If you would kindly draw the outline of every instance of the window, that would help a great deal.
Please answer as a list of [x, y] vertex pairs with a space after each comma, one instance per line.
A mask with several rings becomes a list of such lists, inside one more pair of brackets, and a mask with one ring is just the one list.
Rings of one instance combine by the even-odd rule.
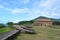
[[41, 25], [42, 27], [42, 24]]

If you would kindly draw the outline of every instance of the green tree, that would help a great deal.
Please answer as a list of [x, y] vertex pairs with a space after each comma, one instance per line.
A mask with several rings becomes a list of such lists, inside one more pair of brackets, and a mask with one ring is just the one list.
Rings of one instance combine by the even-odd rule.
[[53, 22], [54, 25], [60, 25], [60, 22], [58, 21]]
[[32, 21], [22, 21], [18, 23], [19, 25], [28, 24], [32, 24], [34, 22]]
[[9, 22], [6, 24], [10, 27], [12, 27], [14, 23], [13, 22]]
[[0, 28], [6, 27], [5, 26], [5, 25], [1, 23], [0, 24]]

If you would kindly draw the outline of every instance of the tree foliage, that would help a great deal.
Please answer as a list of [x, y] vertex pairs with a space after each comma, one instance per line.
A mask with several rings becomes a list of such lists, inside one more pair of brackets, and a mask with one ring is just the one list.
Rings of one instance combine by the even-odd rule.
[[9, 26], [13, 26], [14, 23], [12, 22], [8, 22], [7, 25]]
[[60, 22], [58, 21], [53, 22], [54, 25], [60, 25]]
[[19, 25], [26, 24], [32, 24], [34, 22], [32, 21], [22, 21], [18, 23]]
[[0, 28], [6, 27], [5, 26], [5, 25], [1, 23], [0, 24]]

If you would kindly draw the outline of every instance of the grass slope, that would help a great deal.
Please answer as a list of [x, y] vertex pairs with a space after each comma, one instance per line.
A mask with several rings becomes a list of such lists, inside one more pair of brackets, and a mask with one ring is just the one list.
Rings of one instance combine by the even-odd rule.
[[3, 27], [5, 28], [0, 28], [0, 34], [11, 30], [13, 29], [10, 27]]
[[[33, 26], [34, 29], [34, 28], [37, 34], [32, 35], [32, 34], [24, 34], [24, 33], [21, 33], [17, 38], [15, 38], [15, 40], [60, 40], [60, 28], [58, 28], [58, 27], [60, 27], [60, 26], [53, 26], [53, 27], [39, 27], [39, 26]], [[57, 27], [57, 28], [56, 28]]]

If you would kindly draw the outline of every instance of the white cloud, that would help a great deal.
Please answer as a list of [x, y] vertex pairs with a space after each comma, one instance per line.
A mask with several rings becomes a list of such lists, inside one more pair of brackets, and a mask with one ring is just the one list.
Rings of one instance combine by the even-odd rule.
[[15, 0], [11, 2], [15, 5], [24, 4], [24, 5], [28, 3], [29, 3], [30, 0]]
[[[9, 10], [10, 13], [14, 14], [25, 13], [29, 13], [26, 15], [30, 17], [31, 15], [40, 16], [38, 15], [46, 16], [50, 16], [48, 17], [52, 16], [56, 16], [59, 11], [60, 10], [55, 10], [58, 9], [58, 8], [54, 6], [56, 4], [54, 3], [58, 3], [56, 1], [58, 0], [45, 0], [47, 1], [42, 0], [41, 1], [35, 2], [34, 3], [34, 4], [32, 9], [28, 8], [13, 8], [15, 9], [5, 8], [5, 9]], [[31, 0], [23, 0], [23, 3], [26, 4]], [[0, 6], [2, 9], [3, 7], [4, 6]], [[52, 14], [49, 14], [50, 13]]]
[[1, 2], [5, 5], [8, 6], [9, 4], [8, 3], [4, 1], [5, 2]]
[[50, 0], [44, 1], [42, 0], [40, 5], [44, 7], [49, 7], [50, 5], [50, 8], [53, 4], [55, 0]]
[[13, 9], [9, 11], [13, 14], [23, 13], [28, 12], [29, 9], [27, 8], [21, 9], [15, 8], [17, 9]]
[[[15, 23], [23, 20], [30, 20], [33, 19], [39, 16], [47, 16], [47, 17], [54, 17], [57, 18], [60, 17], [59, 13], [60, 14], [60, 3], [59, 0], [46, 0], [46, 1], [45, 0], [41, 0], [41, 1], [35, 1], [33, 3], [31, 2], [31, 4], [27, 5], [28, 3], [30, 3], [31, 0], [23, 0], [21, 4], [19, 4], [20, 0], [19, 1], [12, 1], [12, 4], [11, 5], [14, 5], [13, 7], [15, 8], [12, 8], [12, 7], [8, 7], [8, 6], [10, 6], [10, 4], [7, 3], [5, 2], [3, 3], [4, 5], [0, 5], [0, 9], [3, 8], [3, 10], [7, 10], [9, 13], [13, 14], [14, 16], [12, 17], [10, 16], [10, 17], [7, 17], [7, 20], [4, 21], [5, 22], [5, 21], [11, 21]], [[22, 4], [25, 4], [23, 5], [24, 7], [21, 8], [17, 8], [20, 7]], [[22, 17], [18, 15], [22, 14]], [[17, 7], [14, 6], [17, 5]], [[23, 15], [25, 13], [26, 15]], [[31, 6], [33, 7], [31, 8]], [[16, 14], [18, 14], [17, 16]], [[9, 20], [8, 18], [10, 18]], [[32, 4], [34, 4], [32, 5]], [[5, 6], [5, 5], [7, 5]], [[23, 17], [23, 16], [25, 16]], [[17, 17], [15, 18], [15, 17]], [[20, 19], [20, 18], [22, 18]], [[24, 5], [25, 5], [25, 6]], [[6, 6], [7, 6], [7, 7]], [[18, 16], [19, 16], [19, 17]], [[5, 17], [4, 17], [5, 18]], [[11, 20], [10, 20], [11, 19]]]
[[16, 23], [22, 20], [18, 19], [14, 19], [13, 22]]
[[0, 8], [6, 8], [2, 5], [0, 5]]
[[23, 3], [26, 4], [31, 0], [23, 0]]
[[[58, 14], [60, 13], [59, 9], [60, 10], [58, 7], [55, 7], [60, 5], [58, 4], [56, 5], [54, 4], [59, 2], [55, 2], [59, 0], [48, 0], [45, 2], [42, 1], [41, 5], [40, 6], [44, 7], [44, 10], [42, 11], [41, 12], [42, 15], [50, 17], [53, 17], [58, 16], [56, 17], [60, 16]], [[56, 9], [57, 9], [57, 10], [56, 11]]]

